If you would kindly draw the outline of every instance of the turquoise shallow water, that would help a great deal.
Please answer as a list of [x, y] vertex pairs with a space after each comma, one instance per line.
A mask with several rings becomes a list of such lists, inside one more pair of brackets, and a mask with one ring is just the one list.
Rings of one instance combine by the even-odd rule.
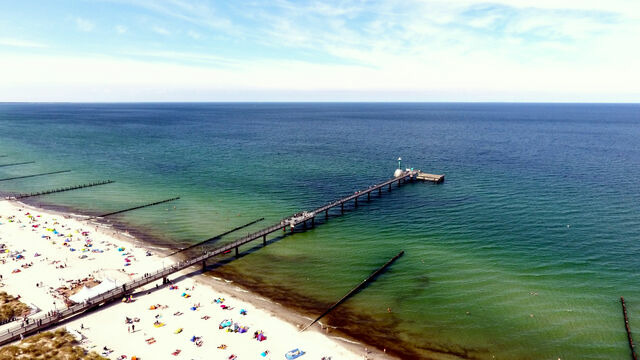
[[[310, 315], [315, 315], [401, 249], [407, 253], [371, 286], [344, 304], [328, 321], [349, 334], [409, 358], [546, 359], [608, 359], [629, 357], [619, 303], [620, 294], [627, 299], [632, 329], [640, 329], [640, 222], [638, 215], [640, 200], [640, 105], [441, 104], [0, 104], [0, 156], [0, 163], [36, 160], [34, 164], [0, 168], [0, 178], [72, 168], [69, 174], [0, 182], [0, 193], [26, 192], [107, 179], [116, 180], [114, 184], [37, 198], [37, 203], [61, 205], [85, 213], [107, 212], [179, 195], [182, 200], [117, 216], [117, 220], [163, 243], [192, 243], [263, 216], [266, 220], [243, 231], [256, 230], [293, 212], [311, 208], [389, 177], [395, 168], [395, 159], [401, 155], [409, 166], [447, 175], [444, 185], [408, 184], [314, 229], [286, 237], [215, 270]], [[229, 242], [243, 233], [223, 239]]]

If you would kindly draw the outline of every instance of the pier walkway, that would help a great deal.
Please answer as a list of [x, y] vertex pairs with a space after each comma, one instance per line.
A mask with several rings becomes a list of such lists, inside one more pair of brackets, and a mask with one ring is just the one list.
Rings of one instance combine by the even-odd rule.
[[399, 186], [405, 182], [414, 180], [420, 173], [420, 171], [409, 170], [403, 171], [400, 176], [393, 178], [317, 208], [315, 210], [298, 213], [284, 219], [277, 223], [245, 236], [230, 243], [156, 271], [131, 281], [111, 290], [91, 298], [82, 303], [73, 305], [65, 309], [57, 311], [52, 315], [43, 314], [29, 317], [27, 323], [22, 325], [11, 328], [0, 334], [0, 346], [47, 328], [67, 319], [108, 302], [121, 299], [134, 292], [134, 290], [162, 279], [165, 284], [168, 277], [180, 271], [195, 265], [205, 268], [207, 260], [218, 255], [230, 253], [235, 248], [235, 255], [238, 256], [239, 247], [260, 238], [266, 246], [266, 236], [277, 231], [286, 231], [288, 226], [292, 232], [297, 225], [304, 224], [305, 228], [308, 220], [313, 227], [316, 215], [324, 213], [327, 218], [330, 209], [340, 206], [342, 212], [344, 212], [344, 204], [351, 201], [357, 206], [359, 197], [365, 196], [369, 199], [372, 192], [378, 191], [381, 196], [384, 187], [391, 191], [394, 182]]

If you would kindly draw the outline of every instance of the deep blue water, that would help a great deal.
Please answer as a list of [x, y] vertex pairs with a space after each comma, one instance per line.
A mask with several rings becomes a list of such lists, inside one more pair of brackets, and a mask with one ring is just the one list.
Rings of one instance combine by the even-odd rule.
[[120, 215], [116, 219], [158, 241], [179, 244], [198, 241], [263, 216], [267, 220], [244, 231], [256, 230], [291, 213], [316, 206], [390, 177], [400, 155], [407, 166], [447, 175], [444, 185], [408, 184], [307, 232], [288, 236], [214, 271], [314, 316], [400, 250], [407, 252], [389, 271], [347, 303], [327, 321], [344, 332], [409, 358], [453, 358], [506, 359], [607, 359], [629, 357], [618, 297], [624, 294], [634, 329], [640, 327], [640, 105], [566, 104], [237, 104], [0, 104], [0, 156], [0, 163], [36, 160], [35, 164], [0, 168], [0, 178], [72, 168], [67, 174], [0, 182], [0, 193], [26, 192], [107, 179], [116, 180], [116, 184], [40, 197], [38, 203], [62, 205], [86, 213], [107, 212], [177, 195], [182, 199], [171, 206], [152, 207]]

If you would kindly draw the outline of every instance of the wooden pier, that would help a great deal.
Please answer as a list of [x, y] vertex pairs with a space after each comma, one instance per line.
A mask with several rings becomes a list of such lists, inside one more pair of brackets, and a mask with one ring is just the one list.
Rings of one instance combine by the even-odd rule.
[[288, 226], [292, 232], [300, 223], [306, 225], [308, 221], [314, 226], [316, 216], [323, 214], [328, 218], [328, 211], [339, 206], [344, 213], [344, 204], [353, 201], [356, 208], [359, 197], [366, 196], [369, 200], [371, 193], [377, 191], [380, 196], [384, 188], [391, 192], [394, 182], [398, 186], [415, 179], [419, 171], [408, 170], [402, 172], [400, 176], [395, 177], [373, 186], [319, 207], [311, 211], [306, 211], [292, 215], [276, 223], [256, 232], [247, 235], [227, 244], [161, 269], [131, 281], [119, 287], [93, 297], [80, 304], [73, 305], [65, 309], [56, 312], [51, 316], [44, 315], [29, 317], [29, 322], [24, 326], [17, 326], [8, 330], [0, 335], [0, 346], [19, 339], [21, 335], [26, 336], [49, 327], [83, 312], [114, 300], [119, 300], [133, 292], [137, 288], [162, 280], [163, 284], [167, 282], [168, 277], [189, 267], [201, 265], [203, 269], [206, 268], [206, 261], [213, 257], [235, 251], [235, 256], [239, 256], [239, 247], [258, 239], [262, 240], [264, 247], [266, 243], [266, 236], [278, 231], [286, 231]]
[[205, 240], [181, 249], [175, 251], [165, 256], [168, 257], [195, 248], [199, 246], [202, 246], [210, 242], [216, 241], [229, 234], [237, 231], [257, 223], [265, 219], [264, 218], [260, 218], [246, 224], [239, 226], [212, 237]]
[[445, 175], [438, 175], [426, 173], [419, 171], [416, 177], [417, 180], [434, 182], [435, 183], [440, 183], [444, 182]]

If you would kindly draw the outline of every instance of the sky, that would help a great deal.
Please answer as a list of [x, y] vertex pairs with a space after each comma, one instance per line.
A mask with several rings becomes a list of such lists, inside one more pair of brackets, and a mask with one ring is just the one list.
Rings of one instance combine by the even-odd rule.
[[236, 0], [232, 1], [178, 0], [0, 0], [0, 101], [24, 101], [115, 102], [126, 101], [426, 101], [573, 102], [640, 102], [640, 0], [408, 0], [352, 1]]

